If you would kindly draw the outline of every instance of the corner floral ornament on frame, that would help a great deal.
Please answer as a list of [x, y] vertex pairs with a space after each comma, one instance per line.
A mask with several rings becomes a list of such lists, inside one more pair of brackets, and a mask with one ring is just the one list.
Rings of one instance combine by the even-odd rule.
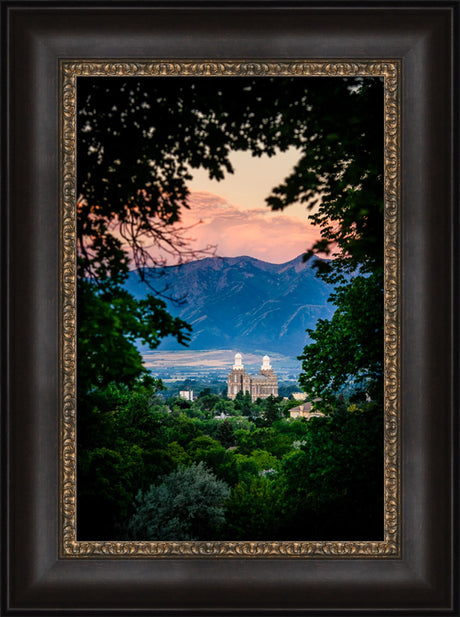
[[[399, 333], [400, 65], [392, 61], [309, 62], [165, 61], [66, 61], [61, 61], [62, 277], [62, 398], [60, 498], [61, 558], [119, 557], [394, 558], [400, 556], [400, 366]], [[320, 234], [313, 246], [305, 248], [318, 276], [330, 286], [331, 317], [318, 319], [297, 354], [303, 365], [299, 381], [313, 411], [308, 417], [289, 416], [290, 403], [279, 397], [279, 377], [265, 350], [260, 375], [243, 374], [241, 354], [233, 354], [220, 396], [204, 390], [196, 401], [190, 390], [185, 400], [165, 398], [162, 381], [145, 366], [143, 348], [155, 349], [167, 336], [193, 349], [198, 323], [173, 308], [185, 299], [168, 297], [169, 284], [162, 285], [171, 271], [198, 262], [227, 265], [226, 281], [243, 264], [214, 254], [218, 236], [200, 250], [189, 244], [194, 228], [183, 225], [183, 213], [192, 210], [188, 183], [199, 168], [217, 182], [233, 172], [230, 152], [250, 152], [253, 157], [273, 156], [296, 147], [300, 157], [291, 174], [265, 199], [272, 211], [282, 212], [296, 202]], [[145, 287], [145, 295], [138, 295], [131, 281], [136, 275]], [[245, 279], [259, 280], [246, 259]], [[280, 276], [281, 268], [263, 265], [271, 277]]]

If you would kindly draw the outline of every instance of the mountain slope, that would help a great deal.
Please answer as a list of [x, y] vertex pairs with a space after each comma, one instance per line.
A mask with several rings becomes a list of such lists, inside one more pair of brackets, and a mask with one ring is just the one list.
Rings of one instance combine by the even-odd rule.
[[[172, 297], [184, 299], [178, 306], [168, 301], [168, 310], [175, 316], [179, 316], [194, 327], [190, 349], [239, 349], [247, 352], [280, 353], [293, 357], [300, 354], [306, 341], [306, 328], [313, 328], [318, 318], [329, 318], [332, 314], [332, 306], [326, 302], [332, 287], [315, 277], [315, 270], [308, 264], [302, 262], [301, 256], [285, 264], [272, 264], [249, 257], [244, 256], [233, 258], [207, 258], [180, 266], [165, 268], [162, 275], [156, 278], [155, 285]], [[131, 272], [126, 288], [138, 298], [145, 296], [147, 292], [146, 286], [140, 283], [136, 272]], [[161, 348], [170, 350], [181, 347], [171, 339], [162, 343]]]

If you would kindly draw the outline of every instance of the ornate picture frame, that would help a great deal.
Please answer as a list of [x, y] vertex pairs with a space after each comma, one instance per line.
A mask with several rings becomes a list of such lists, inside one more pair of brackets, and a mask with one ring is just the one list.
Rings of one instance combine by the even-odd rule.
[[[61, 113], [62, 137], [62, 228], [61, 232], [63, 257], [62, 302], [63, 311], [62, 386], [64, 405], [62, 421], [61, 450], [62, 469], [60, 502], [62, 521], [62, 557], [128, 556], [173, 557], [299, 557], [327, 557], [339, 555], [343, 557], [397, 557], [401, 552], [399, 529], [399, 386], [399, 351], [398, 347], [399, 317], [399, 265], [400, 123], [399, 87], [400, 67], [398, 62], [380, 61], [319, 62], [299, 61], [282, 62], [270, 61], [260, 63], [225, 60], [197, 62], [184, 61], [138, 62], [115, 61], [111, 63], [96, 61], [89, 62], [61, 61], [62, 104]], [[75, 273], [76, 237], [75, 229], [76, 191], [76, 94], [78, 78], [94, 76], [155, 77], [164, 75], [186, 77], [240, 76], [353, 77], [381, 77], [384, 81], [384, 166], [385, 289], [384, 293], [385, 351], [384, 388], [385, 392], [384, 445], [384, 540], [352, 541], [234, 541], [230, 542], [214, 541], [189, 542], [78, 541], [77, 536], [77, 463], [77, 425], [78, 403], [76, 393], [76, 304]]]
[[[6, 105], [4, 117], [5, 227], [4, 327], [5, 426], [8, 443], [5, 488], [5, 614], [27, 614], [30, 610], [71, 614], [101, 611], [133, 615], [137, 612], [188, 614], [274, 614], [397, 610], [455, 614], [457, 572], [455, 560], [454, 480], [458, 454], [455, 415], [458, 399], [453, 387], [458, 347], [458, 293], [455, 249], [458, 238], [457, 189], [455, 104], [457, 93], [454, 23], [457, 18], [458, 1], [438, 6], [332, 5], [235, 4], [135, 5], [113, 7], [54, 2], [32, 7], [12, 0], [1, 4], [9, 33], [4, 46]], [[118, 74], [133, 74], [328, 74], [375, 74], [385, 77], [385, 229], [386, 233], [385, 342], [385, 538], [384, 542], [196, 543], [78, 542], [75, 535], [75, 214], [75, 106], [74, 81], [77, 74]], [[434, 226], [440, 251], [431, 259]]]

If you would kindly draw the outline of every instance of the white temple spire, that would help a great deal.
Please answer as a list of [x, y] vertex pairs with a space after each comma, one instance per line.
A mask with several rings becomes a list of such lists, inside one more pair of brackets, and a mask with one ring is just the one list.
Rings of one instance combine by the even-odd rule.
[[268, 355], [264, 355], [266, 356], [263, 356], [263, 363], [261, 369], [262, 370], [269, 370], [272, 368], [270, 364], [270, 359]]

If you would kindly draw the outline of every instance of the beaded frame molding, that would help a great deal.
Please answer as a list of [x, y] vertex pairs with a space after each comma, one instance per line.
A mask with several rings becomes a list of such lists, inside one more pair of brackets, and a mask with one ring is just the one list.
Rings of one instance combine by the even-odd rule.
[[[401, 118], [400, 95], [400, 62], [391, 60], [353, 61], [335, 61], [276, 61], [199, 61], [61, 60], [60, 65], [60, 162], [61, 306], [61, 357], [60, 480], [59, 492], [60, 534], [59, 548], [61, 558], [255, 558], [397, 558], [401, 556], [400, 443], [400, 251], [399, 247], [400, 193], [400, 126]], [[76, 201], [76, 90], [77, 78], [86, 76], [200, 76], [207, 78], [218, 76], [347, 76], [380, 77], [384, 80], [384, 253], [385, 273], [384, 298], [384, 393], [384, 539], [377, 541], [176, 541], [77, 541], [76, 498], [77, 437], [76, 432]]]

